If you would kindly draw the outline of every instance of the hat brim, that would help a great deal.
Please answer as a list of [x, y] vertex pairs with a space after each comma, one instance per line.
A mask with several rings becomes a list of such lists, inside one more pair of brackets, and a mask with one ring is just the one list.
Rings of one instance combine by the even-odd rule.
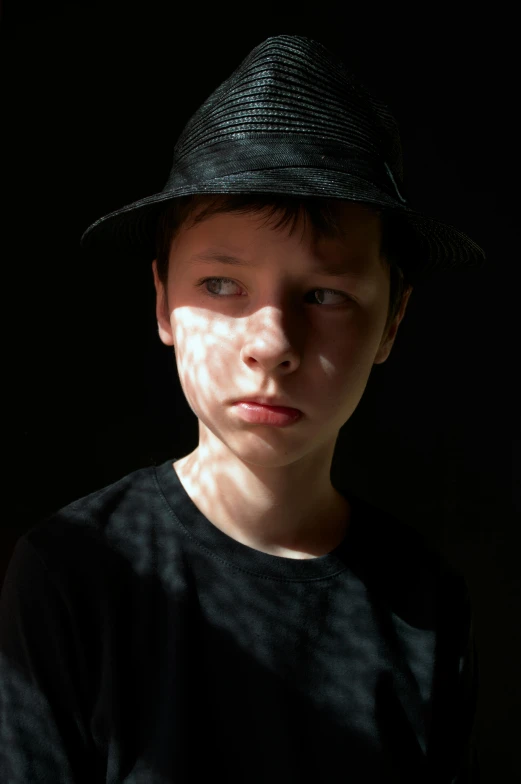
[[290, 167], [283, 169], [247, 172], [213, 179], [200, 184], [195, 183], [171, 190], [165, 190], [131, 203], [102, 217], [89, 226], [80, 239], [81, 247], [90, 254], [98, 251], [118, 253], [151, 262], [156, 256], [156, 226], [158, 217], [169, 201], [182, 196], [201, 194], [272, 193], [300, 196], [342, 199], [364, 203], [399, 214], [410, 229], [417, 246], [418, 257], [408, 275], [410, 280], [420, 280], [437, 272], [452, 270], [456, 267], [481, 269], [486, 262], [485, 251], [463, 232], [453, 226], [403, 204], [395, 197], [384, 192], [373, 184], [359, 177], [345, 173], [305, 167]]

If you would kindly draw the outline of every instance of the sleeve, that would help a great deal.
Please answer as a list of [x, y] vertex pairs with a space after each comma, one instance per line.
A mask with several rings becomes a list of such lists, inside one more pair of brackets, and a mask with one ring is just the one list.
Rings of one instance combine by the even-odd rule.
[[[461, 577], [458, 590], [449, 589], [442, 607], [444, 618], [444, 632], [438, 651], [433, 703], [433, 733], [431, 749], [435, 784], [481, 784], [480, 769], [476, 727], [476, 718], [479, 689], [478, 655], [474, 632], [474, 618], [466, 581]], [[463, 595], [462, 601], [457, 600]]]
[[30, 542], [23, 536], [17, 542], [7, 569], [0, 597], [0, 781], [6, 784], [65, 784], [95, 783], [100, 780], [94, 768], [94, 758], [81, 712], [81, 687], [74, 647], [74, 623], [67, 604], [52, 580], [52, 575]]

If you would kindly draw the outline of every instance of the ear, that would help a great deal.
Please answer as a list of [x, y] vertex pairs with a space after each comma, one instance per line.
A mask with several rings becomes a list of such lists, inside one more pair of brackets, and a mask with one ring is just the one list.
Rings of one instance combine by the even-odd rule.
[[413, 288], [410, 285], [404, 292], [399, 310], [395, 317], [395, 318], [388, 330], [387, 335], [384, 335], [373, 364], [380, 364], [386, 361], [390, 353], [397, 335], [398, 328], [405, 314], [406, 308]]
[[167, 293], [163, 284], [160, 280], [157, 269], [157, 258], [152, 261], [152, 268], [156, 293], [156, 315], [158, 327], [158, 333], [161, 340], [166, 346], [174, 346], [174, 341], [172, 329], [170, 322], [170, 316], [168, 302]]

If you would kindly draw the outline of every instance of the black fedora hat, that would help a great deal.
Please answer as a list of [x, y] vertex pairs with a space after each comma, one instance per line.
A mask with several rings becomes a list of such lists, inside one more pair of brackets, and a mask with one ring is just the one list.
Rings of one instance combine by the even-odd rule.
[[439, 271], [484, 267], [486, 259], [483, 249], [459, 229], [412, 208], [404, 192], [402, 148], [398, 124], [386, 105], [350, 73], [342, 61], [317, 41], [298, 35], [279, 35], [266, 39], [252, 50], [227, 80], [218, 86], [188, 121], [175, 144], [172, 167], [163, 190], [113, 211], [92, 223], [81, 236], [81, 246], [90, 253], [98, 249], [115, 250], [151, 261], [156, 257], [155, 243], [157, 219], [171, 199], [194, 194], [276, 193], [300, 198], [319, 197], [362, 202], [393, 215], [406, 230], [416, 250], [407, 269], [403, 269], [409, 282], [418, 282]]

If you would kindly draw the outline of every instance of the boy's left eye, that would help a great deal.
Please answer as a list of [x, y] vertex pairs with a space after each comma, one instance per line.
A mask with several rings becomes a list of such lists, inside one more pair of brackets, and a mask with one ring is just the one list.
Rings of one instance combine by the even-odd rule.
[[[196, 285], [198, 287], [203, 287], [204, 293], [217, 298], [222, 298], [234, 295], [226, 294], [219, 294], [214, 291], [209, 291], [206, 284], [216, 281], [220, 283], [223, 282], [238, 285], [232, 279], [221, 277], [207, 277], [200, 280]], [[329, 295], [333, 295], [338, 297], [342, 297], [344, 301], [352, 299], [346, 293], [326, 288], [316, 288], [307, 293], [314, 296], [316, 291], [324, 292]], [[324, 303], [314, 301], [312, 304], [322, 304]], [[337, 303], [325, 303], [328, 304], [339, 304]]]

